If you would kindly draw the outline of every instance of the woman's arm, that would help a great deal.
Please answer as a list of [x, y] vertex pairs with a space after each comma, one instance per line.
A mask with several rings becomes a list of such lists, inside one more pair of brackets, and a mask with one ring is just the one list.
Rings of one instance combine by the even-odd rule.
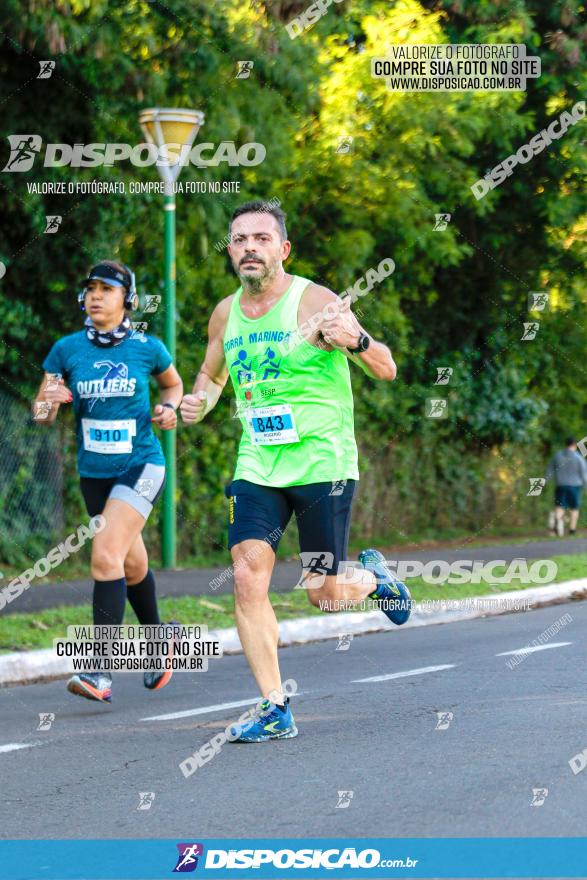
[[177, 423], [176, 411], [181, 401], [183, 393], [183, 383], [174, 366], [170, 365], [166, 370], [155, 376], [160, 389], [160, 402], [155, 407], [152, 422], [156, 424], [163, 430], [170, 430], [176, 427]]
[[65, 384], [63, 378], [57, 378], [52, 374], [46, 373], [42, 381], [37, 394], [33, 402], [32, 409], [33, 421], [43, 424], [51, 424], [55, 421], [59, 408], [62, 403], [71, 403], [73, 398], [70, 390]]

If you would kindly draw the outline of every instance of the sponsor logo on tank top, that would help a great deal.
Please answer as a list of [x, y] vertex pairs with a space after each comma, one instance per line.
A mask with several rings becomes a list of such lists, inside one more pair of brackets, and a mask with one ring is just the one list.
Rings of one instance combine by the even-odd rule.
[[260, 359], [254, 368], [252, 356], [243, 348], [238, 351], [236, 358], [230, 365], [231, 370], [236, 370], [237, 383], [240, 385], [252, 383], [256, 381], [265, 381], [279, 378], [281, 370], [281, 358], [277, 358], [277, 350], [268, 345], [260, 355]]

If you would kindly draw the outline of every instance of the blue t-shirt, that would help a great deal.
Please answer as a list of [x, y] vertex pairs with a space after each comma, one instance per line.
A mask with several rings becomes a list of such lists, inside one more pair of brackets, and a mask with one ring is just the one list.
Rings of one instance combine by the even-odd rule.
[[149, 377], [164, 372], [172, 363], [171, 356], [161, 341], [146, 334], [129, 335], [123, 342], [115, 346], [100, 348], [88, 340], [85, 329], [57, 340], [42, 364], [46, 373], [61, 374], [72, 393], [75, 416], [79, 476], [100, 478], [117, 476], [134, 466], [148, 463], [165, 464], [161, 446], [152, 429], [149, 390]]

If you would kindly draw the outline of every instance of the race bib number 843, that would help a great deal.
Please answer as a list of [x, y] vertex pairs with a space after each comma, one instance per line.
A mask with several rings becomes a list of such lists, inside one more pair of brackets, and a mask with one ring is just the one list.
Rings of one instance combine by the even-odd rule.
[[250, 409], [246, 412], [246, 416], [252, 441], [257, 444], [268, 445], [286, 444], [299, 442], [299, 437], [296, 428], [291, 405], [279, 405], [277, 406]]

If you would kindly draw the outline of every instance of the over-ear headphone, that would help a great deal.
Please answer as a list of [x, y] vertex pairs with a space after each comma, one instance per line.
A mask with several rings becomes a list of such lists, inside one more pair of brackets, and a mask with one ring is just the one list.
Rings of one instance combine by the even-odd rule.
[[87, 284], [93, 280], [101, 280], [114, 286], [123, 286], [125, 289], [124, 306], [126, 310], [133, 310], [138, 308], [138, 298], [136, 288], [135, 274], [127, 265], [121, 264], [126, 274], [127, 278], [117, 269], [105, 263], [100, 263], [91, 269], [88, 276], [83, 282], [84, 286], [79, 292], [77, 298], [82, 310], [85, 311], [85, 298], [87, 291]]
[[138, 297], [136, 287], [135, 273], [126, 265], [122, 264], [129, 276], [130, 280], [130, 285], [125, 295], [125, 309], [134, 310], [138, 308]]

